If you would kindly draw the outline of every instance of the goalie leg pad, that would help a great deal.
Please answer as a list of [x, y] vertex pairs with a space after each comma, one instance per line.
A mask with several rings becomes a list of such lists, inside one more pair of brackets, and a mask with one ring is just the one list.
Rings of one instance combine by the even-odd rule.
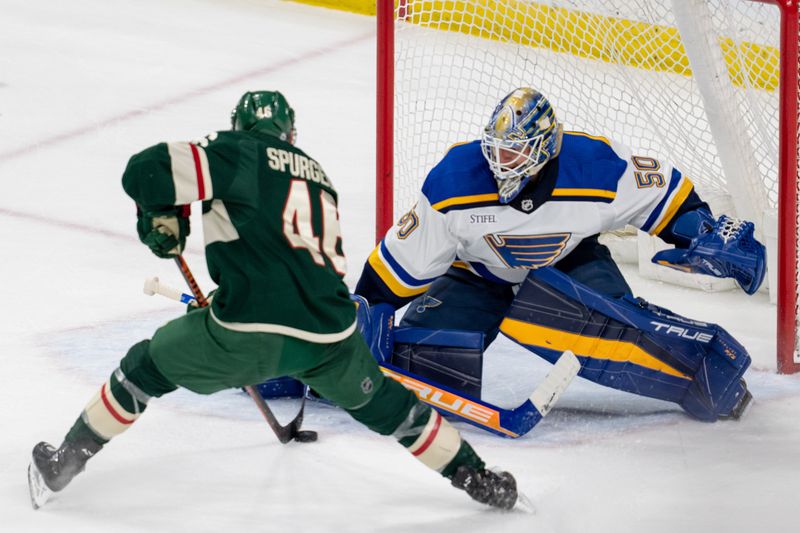
[[361, 334], [379, 364], [389, 363], [402, 370], [409, 371], [422, 378], [428, 379], [479, 398], [481, 390], [483, 351], [485, 335], [480, 331], [468, 331], [433, 329], [418, 327], [394, 327], [394, 309], [386, 304], [371, 305], [360, 295], [351, 295], [351, 299], [357, 304], [357, 324]]
[[411, 372], [417, 376], [443, 385], [477, 398], [481, 396], [483, 358], [483, 333], [477, 332], [438, 330], [411, 327], [405, 328], [401, 327], [395, 330], [395, 344], [391, 363], [399, 369]]
[[552, 268], [543, 268], [531, 272], [523, 284], [500, 330], [514, 341], [552, 362], [564, 351], [571, 350], [582, 360], [581, 376], [597, 383], [628, 392], [678, 403], [691, 415], [701, 420], [712, 421], [731, 415], [747, 393], [741, 379], [751, 360], [745, 349], [723, 329], [716, 325], [691, 320], [634, 298], [611, 299], [593, 291]]

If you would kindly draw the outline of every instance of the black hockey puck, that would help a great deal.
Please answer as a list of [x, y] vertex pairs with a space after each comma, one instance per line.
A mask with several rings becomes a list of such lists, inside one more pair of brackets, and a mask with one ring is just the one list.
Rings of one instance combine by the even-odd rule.
[[297, 432], [294, 436], [294, 440], [301, 442], [313, 442], [317, 441], [318, 437], [318, 433], [316, 431], [308, 430], [303, 430]]

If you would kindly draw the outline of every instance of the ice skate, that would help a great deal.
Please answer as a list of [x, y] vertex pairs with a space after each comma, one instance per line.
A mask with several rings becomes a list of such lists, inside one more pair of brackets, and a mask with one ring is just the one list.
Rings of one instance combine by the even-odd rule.
[[516, 482], [513, 476], [507, 472], [496, 472], [485, 469], [478, 469], [468, 466], [460, 466], [452, 479], [452, 486], [464, 490], [473, 500], [495, 507], [508, 510], [513, 508], [518, 498]]
[[33, 460], [28, 467], [28, 482], [31, 504], [34, 509], [38, 509], [44, 505], [49, 499], [53, 493], [47, 486], [44, 481], [43, 476], [36, 466], [35, 462]]
[[32, 452], [32, 461], [28, 469], [28, 479], [31, 502], [34, 509], [38, 509], [48, 501], [52, 493], [60, 491], [67, 486], [76, 475], [84, 470], [86, 462], [102, 448], [103, 446], [92, 441], [71, 443], [65, 442], [60, 448], [56, 449], [49, 443], [41, 442], [35, 446]]

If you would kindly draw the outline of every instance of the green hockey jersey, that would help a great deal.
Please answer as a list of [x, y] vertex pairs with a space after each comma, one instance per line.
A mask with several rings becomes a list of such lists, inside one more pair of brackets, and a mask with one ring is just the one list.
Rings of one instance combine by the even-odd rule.
[[123, 188], [143, 210], [152, 211], [202, 200], [205, 249], [209, 273], [218, 286], [212, 302], [211, 316], [224, 327], [240, 331], [278, 333], [319, 343], [335, 342], [349, 336], [355, 330], [355, 309], [342, 278], [346, 271], [338, 219], [336, 192], [320, 165], [298, 148], [275, 137], [255, 132], [224, 131], [211, 134], [200, 142], [159, 143], [131, 157], [123, 176]]

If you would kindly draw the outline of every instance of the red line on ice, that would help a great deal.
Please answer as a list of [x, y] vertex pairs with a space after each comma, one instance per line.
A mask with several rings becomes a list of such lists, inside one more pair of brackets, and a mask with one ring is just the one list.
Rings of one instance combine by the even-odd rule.
[[186, 102], [187, 100], [200, 97], [249, 79], [271, 73], [286, 67], [324, 56], [367, 39], [374, 38], [374, 32], [370, 32], [309, 51], [299, 56], [283, 60], [262, 68], [235, 76], [210, 85], [205, 86], [154, 104], [144, 109], [135, 109], [101, 121], [57, 134], [53, 136], [34, 142], [29, 145], [0, 152], [0, 164], [21, 157], [37, 150], [43, 150], [53, 146], [99, 130], [111, 126], [168, 108], [173, 105]]

